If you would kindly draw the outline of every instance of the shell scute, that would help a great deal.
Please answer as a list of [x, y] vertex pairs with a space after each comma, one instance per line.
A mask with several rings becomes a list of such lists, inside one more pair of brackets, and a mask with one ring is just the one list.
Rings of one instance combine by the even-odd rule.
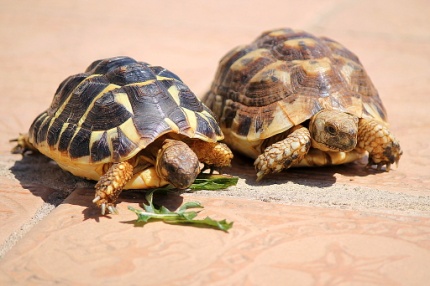
[[[122, 158], [126, 156], [138, 147], [136, 143], [135, 143], [127, 137], [121, 129], [122, 128], [116, 128], [117, 136], [112, 138], [113, 162], [120, 162]], [[93, 151], [98, 152], [96, 149]]]
[[73, 76], [71, 76], [64, 80], [57, 89], [57, 90], [50, 106], [48, 109], [48, 113], [51, 117], [55, 113], [66, 100], [72, 91], [84, 80], [88, 77], [88, 74], [81, 73]]
[[120, 86], [141, 82], [145, 82], [151, 80], [155, 80], [156, 76], [151, 69], [147, 66], [143, 64], [139, 63], [133, 63], [131, 64], [117, 67], [113, 69], [111, 68], [105, 75], [111, 84], [116, 84]]
[[83, 128], [79, 128], [77, 132], [74, 135], [70, 143], [68, 150], [69, 153], [71, 158], [73, 159], [81, 157], [89, 156], [90, 154], [90, 147], [89, 149], [90, 143], [91, 131]]
[[125, 66], [136, 63], [137, 61], [129, 57], [124, 56], [120, 56], [120, 57], [109, 58], [101, 60], [94, 61], [86, 70], [85, 72], [87, 73], [96, 74], [106, 74], [113, 70], [119, 68], [117, 67]]
[[[179, 108], [173, 99], [156, 83], [151, 83], [151, 84], [140, 86], [130, 86], [124, 87], [125, 92], [129, 95], [129, 99], [133, 110], [134, 118], [134, 122], [137, 129], [143, 136], [152, 140], [161, 134], [168, 132], [171, 128], [163, 120], [171, 114], [175, 113], [175, 109]], [[176, 110], [176, 112], [180, 112], [180, 110]]]
[[158, 66], [152, 66], [151, 68], [154, 74], [155, 74], [159, 77], [162, 77], [170, 79], [175, 79], [180, 82], [182, 82], [182, 80], [177, 75], [170, 71], [162, 67]]
[[107, 133], [105, 130], [100, 138], [100, 139], [93, 141], [90, 152], [91, 154], [91, 159], [93, 162], [102, 161], [102, 160], [111, 156], [111, 151], [108, 144]]
[[[48, 109], [48, 115], [53, 117], [57, 117], [62, 123], [66, 122], [76, 124], [81, 120], [83, 116], [87, 111], [93, 101], [109, 84], [105, 77], [98, 76], [96, 77], [87, 77], [76, 86], [68, 95], [64, 100], [56, 109], [56, 110], [52, 108]], [[58, 94], [54, 97], [64, 97], [64, 94]]]
[[46, 140], [50, 121], [49, 119], [50, 119], [45, 112], [38, 117], [32, 127], [36, 128], [37, 127], [32, 133], [30, 130], [30, 135], [34, 135], [34, 142], [38, 143], [42, 142]]
[[203, 110], [203, 105], [200, 100], [198, 100], [192, 92], [188, 89], [181, 89], [181, 86], [177, 86], [179, 91], [179, 105], [183, 108], [198, 112], [202, 112]]
[[89, 110], [81, 126], [88, 130], [96, 131], [103, 130], [107, 130], [119, 126], [134, 115], [128, 111], [126, 107], [119, 103], [115, 101], [115, 92], [108, 92], [97, 99]]
[[49, 132], [47, 134], [47, 143], [52, 146], [56, 145], [60, 137], [62, 126], [63, 128], [63, 124], [57, 117], [53, 122], [49, 128]]
[[60, 135], [60, 138], [58, 144], [57, 150], [62, 153], [63, 153], [67, 152], [71, 141], [76, 131], [77, 127], [77, 125], [73, 124], [65, 124], [65, 126], [63, 126], [63, 130]]

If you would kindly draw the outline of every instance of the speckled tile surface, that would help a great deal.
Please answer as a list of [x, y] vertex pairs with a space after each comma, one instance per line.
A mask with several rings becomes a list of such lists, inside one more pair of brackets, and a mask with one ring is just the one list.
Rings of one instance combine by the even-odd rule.
[[[168, 284], [175, 285], [265, 285], [380, 285], [425, 285], [429, 279], [430, 253], [430, 120], [427, 97], [430, 91], [430, 5], [425, 1], [351, 1], [343, 0], [321, 1], [219, 1], [207, 2], [185, 1], [141, 2], [89, 1], [29, 1], [2, 1], [0, 13], [0, 91], [0, 103], [0, 285], [62, 284], [71, 285], [107, 284], [142, 285]], [[67, 76], [83, 71], [93, 60], [118, 55], [128, 55], [147, 62], [163, 66], [177, 73], [197, 95], [202, 96], [211, 83], [219, 59], [233, 47], [250, 42], [263, 31], [278, 27], [293, 27], [335, 39], [356, 53], [374, 82], [388, 112], [390, 127], [400, 140], [404, 154], [398, 167], [388, 173], [365, 171], [363, 162], [339, 167], [312, 169], [297, 169], [271, 176], [263, 183], [256, 184], [251, 161], [238, 156], [229, 172], [241, 178], [237, 187], [220, 193], [203, 192], [167, 198], [174, 206], [183, 201], [198, 200], [206, 206], [202, 214], [235, 222], [229, 233], [207, 229], [176, 226], [156, 222], [137, 228], [131, 222], [136, 216], [126, 209], [130, 204], [136, 207], [143, 195], [124, 195], [119, 206], [120, 216], [99, 217], [91, 202], [93, 195], [90, 183], [73, 177], [43, 157], [10, 155], [9, 151], [13, 145], [9, 140], [26, 131], [35, 117], [48, 106], [59, 83]]]

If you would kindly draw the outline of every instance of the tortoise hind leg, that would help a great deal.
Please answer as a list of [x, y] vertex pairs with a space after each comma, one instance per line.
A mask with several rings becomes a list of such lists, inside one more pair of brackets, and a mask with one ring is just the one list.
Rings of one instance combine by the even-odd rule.
[[257, 181], [259, 181], [266, 175], [270, 173], [276, 173], [288, 168], [301, 161], [308, 152], [311, 145], [311, 137], [308, 129], [300, 125], [293, 127], [290, 133], [286, 138], [267, 147], [257, 158], [254, 163], [254, 165], [257, 171]]
[[110, 213], [117, 213], [115, 206], [115, 202], [126, 184], [132, 178], [133, 172], [133, 166], [129, 162], [125, 161], [125, 162], [116, 163], [111, 166], [108, 170], [99, 180], [95, 187], [96, 191], [96, 196], [93, 201], [97, 206], [101, 207], [101, 212], [103, 216], [107, 208]]
[[359, 124], [357, 142], [358, 140], [357, 146], [358, 148], [369, 152], [369, 159], [368, 166], [376, 165], [379, 170], [385, 165], [388, 172], [391, 164], [395, 163], [397, 164], [402, 154], [402, 151], [398, 141], [385, 125], [373, 119], [360, 119]]
[[233, 153], [226, 144], [218, 142], [215, 143], [207, 142], [200, 140], [194, 140], [189, 143], [190, 147], [196, 154], [200, 162], [204, 164], [205, 168], [202, 171], [206, 169], [210, 169], [212, 174], [214, 168], [218, 168], [227, 167], [231, 165], [231, 161], [233, 157]]
[[10, 140], [10, 142], [17, 142], [17, 145], [10, 151], [14, 154], [23, 154], [27, 151], [37, 152], [36, 151], [38, 150], [29, 142], [29, 138], [28, 134], [19, 134], [18, 138]]

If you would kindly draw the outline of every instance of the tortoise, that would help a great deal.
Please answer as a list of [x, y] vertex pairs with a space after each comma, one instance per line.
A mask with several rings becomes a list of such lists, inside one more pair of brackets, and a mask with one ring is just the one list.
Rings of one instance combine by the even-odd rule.
[[295, 166], [322, 166], [347, 163], [360, 159], [368, 153], [368, 166], [389, 171], [391, 163], [398, 162], [402, 153], [399, 143], [388, 127], [386, 111], [376, 89], [357, 56], [339, 43], [326, 37], [317, 37], [304, 31], [286, 28], [266, 31], [248, 45], [236, 47], [222, 58], [209, 92], [204, 96], [203, 101], [215, 113], [225, 137], [225, 143], [234, 150], [255, 159], [254, 164], [257, 171], [257, 181], [261, 180], [265, 175]]
[[188, 188], [202, 169], [200, 164], [212, 169], [229, 166], [233, 155], [226, 145], [218, 142], [223, 135], [212, 113], [183, 82], [177, 75], [164, 68], [137, 61], [129, 57], [121, 56], [94, 61], [83, 73], [70, 76], [59, 85], [50, 107], [35, 119], [28, 132], [17, 139], [18, 143], [12, 152], [23, 153], [29, 150], [37, 151], [56, 161], [61, 168], [70, 172], [74, 175], [97, 181], [94, 203], [101, 208], [101, 213], [105, 215], [106, 209], [111, 213], [116, 213], [115, 202], [123, 189], [143, 189], [159, 187], [171, 184], [180, 190]]

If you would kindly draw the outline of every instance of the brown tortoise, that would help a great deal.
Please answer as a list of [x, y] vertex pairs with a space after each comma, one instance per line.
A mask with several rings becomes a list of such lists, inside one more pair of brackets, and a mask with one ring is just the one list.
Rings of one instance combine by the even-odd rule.
[[369, 157], [368, 165], [375, 165], [380, 169], [385, 165], [388, 171], [391, 163], [398, 162], [402, 153], [399, 143], [387, 127], [387, 115], [377, 91], [364, 69], [357, 56], [335, 41], [323, 37], [319, 38], [303, 31], [288, 29], [279, 29], [266, 32], [249, 45], [237, 47], [228, 53], [221, 61], [212, 86], [203, 101], [213, 111], [220, 123], [227, 145], [236, 150], [256, 160], [254, 164], [257, 170], [257, 180], [270, 173], [277, 172], [292, 166], [317, 166], [346, 163], [362, 158], [368, 151]]
[[116, 57], [93, 62], [84, 73], [71, 76], [64, 80], [57, 89], [51, 106], [36, 118], [30, 128], [28, 135], [23, 135], [17, 140], [18, 144], [13, 151], [17, 153], [23, 153], [27, 150], [37, 150], [56, 161], [60, 167], [78, 176], [94, 180], [98, 180], [94, 202], [102, 208], [102, 215], [107, 210], [112, 213], [116, 212], [115, 203], [122, 189], [142, 189], [158, 187], [171, 184], [180, 189], [185, 189], [191, 185], [200, 171], [199, 161], [211, 168], [231, 165], [232, 154], [226, 145], [217, 141], [222, 139], [223, 135], [212, 113], [176, 75], [164, 68], [137, 61], [128, 57]]

